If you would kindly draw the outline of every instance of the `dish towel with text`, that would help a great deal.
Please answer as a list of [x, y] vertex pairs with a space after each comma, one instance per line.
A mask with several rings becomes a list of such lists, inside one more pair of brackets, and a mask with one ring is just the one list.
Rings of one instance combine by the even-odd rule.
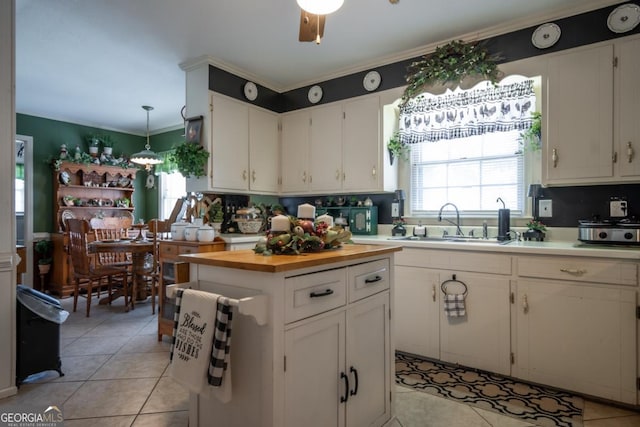
[[216, 317], [216, 309], [219, 295], [190, 289], [178, 289], [177, 294], [174, 321], [173, 339], [170, 354], [170, 376], [177, 382], [182, 385], [188, 390], [195, 393], [202, 393], [208, 388], [208, 371], [213, 343]]
[[461, 293], [462, 294], [444, 294], [444, 310], [447, 317], [461, 317], [466, 316], [465, 299], [466, 295]]
[[210, 396], [216, 398], [225, 403], [231, 400], [231, 376], [230, 355], [231, 333], [232, 307], [228, 297], [220, 296], [217, 301], [216, 320], [214, 331], [213, 347], [212, 348], [208, 374], [208, 379]]

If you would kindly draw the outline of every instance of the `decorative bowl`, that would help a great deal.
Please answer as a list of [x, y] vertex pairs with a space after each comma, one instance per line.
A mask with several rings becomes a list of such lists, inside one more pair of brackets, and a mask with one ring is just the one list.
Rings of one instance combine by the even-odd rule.
[[236, 221], [241, 233], [246, 234], [255, 234], [259, 232], [263, 224], [262, 220], [242, 219], [238, 218]]

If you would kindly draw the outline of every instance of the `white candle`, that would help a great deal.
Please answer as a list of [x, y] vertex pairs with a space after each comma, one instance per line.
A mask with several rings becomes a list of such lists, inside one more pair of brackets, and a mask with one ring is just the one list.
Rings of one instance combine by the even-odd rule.
[[298, 206], [297, 216], [298, 218], [313, 219], [315, 218], [315, 206], [308, 204], [303, 204]]
[[324, 214], [317, 217], [316, 222], [322, 222], [326, 223], [329, 227], [332, 227], [333, 225], [333, 217], [327, 214]]
[[288, 216], [282, 215], [276, 215], [271, 220], [271, 231], [274, 232], [282, 232], [282, 231], [286, 232], [290, 231], [290, 221]]

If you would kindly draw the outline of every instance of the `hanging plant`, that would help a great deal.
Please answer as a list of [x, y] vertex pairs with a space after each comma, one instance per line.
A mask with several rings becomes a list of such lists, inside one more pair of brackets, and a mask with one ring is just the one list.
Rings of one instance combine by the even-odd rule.
[[422, 93], [429, 87], [438, 84], [445, 85], [451, 83], [457, 84], [467, 77], [481, 77], [496, 84], [501, 74], [497, 67], [497, 62], [500, 58], [496, 55], [491, 55], [486, 48], [479, 43], [470, 43], [466, 44], [460, 40], [455, 40], [445, 45], [439, 46], [432, 54], [423, 56], [421, 60], [413, 62], [408, 68], [408, 74], [406, 78], [408, 85], [405, 90], [402, 99], [404, 103]]
[[201, 145], [197, 143], [191, 143], [186, 142], [175, 145], [173, 148], [173, 153], [169, 155], [169, 160], [174, 163], [175, 163], [178, 170], [185, 178], [193, 177], [198, 178], [206, 175], [205, 168], [209, 154], [209, 152]]
[[532, 124], [530, 128], [523, 132], [519, 136], [518, 141], [520, 145], [524, 151], [530, 151], [535, 152], [541, 150], [541, 112], [531, 112]]
[[405, 160], [409, 160], [410, 146], [401, 142], [398, 131], [396, 131], [390, 139], [387, 144], [387, 148], [390, 154], [390, 163], [392, 166], [395, 157]]

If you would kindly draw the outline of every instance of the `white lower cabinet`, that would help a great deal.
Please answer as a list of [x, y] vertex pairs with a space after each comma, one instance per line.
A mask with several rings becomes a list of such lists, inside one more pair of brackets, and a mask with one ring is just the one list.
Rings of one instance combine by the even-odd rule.
[[395, 289], [395, 315], [394, 330], [397, 350], [436, 359], [440, 358], [439, 328], [440, 300], [440, 282], [438, 273], [423, 268], [400, 265], [396, 265], [395, 272], [395, 283], [399, 285]]
[[388, 351], [389, 329], [389, 293], [385, 292], [357, 303], [347, 310], [322, 316], [318, 319], [312, 318], [301, 325], [292, 328], [285, 333], [286, 368], [285, 373], [285, 402], [286, 426], [381, 426], [390, 418], [390, 374], [391, 365]]
[[[436, 250], [406, 248], [396, 256], [394, 324], [397, 350], [510, 376], [529, 381], [628, 404], [638, 405], [638, 319], [636, 314], [638, 286], [638, 260], [591, 257], [530, 255], [526, 254]], [[466, 317], [446, 317], [443, 307], [444, 299], [440, 284], [454, 276], [467, 286]]]
[[509, 277], [468, 273], [461, 273], [443, 272], [440, 276], [441, 281], [449, 280], [455, 275], [456, 279], [464, 283], [468, 290], [465, 300], [466, 316], [460, 317], [447, 317], [443, 307], [440, 311], [440, 359], [446, 362], [454, 363], [489, 371], [509, 376], [511, 370], [510, 357], [510, 282]]
[[[468, 253], [456, 251], [438, 251], [407, 248], [396, 256], [395, 283], [395, 333], [397, 350], [503, 374], [510, 375], [510, 285], [511, 257], [502, 255]], [[444, 281], [454, 278], [467, 286], [467, 295], [465, 299], [466, 315], [461, 317], [449, 317], [445, 315], [443, 292], [441, 286]], [[460, 293], [463, 289], [458, 281], [447, 286], [449, 292]], [[485, 274], [465, 271], [469, 270], [492, 271], [503, 274]], [[447, 269], [426, 268], [432, 265], [447, 266]]]

